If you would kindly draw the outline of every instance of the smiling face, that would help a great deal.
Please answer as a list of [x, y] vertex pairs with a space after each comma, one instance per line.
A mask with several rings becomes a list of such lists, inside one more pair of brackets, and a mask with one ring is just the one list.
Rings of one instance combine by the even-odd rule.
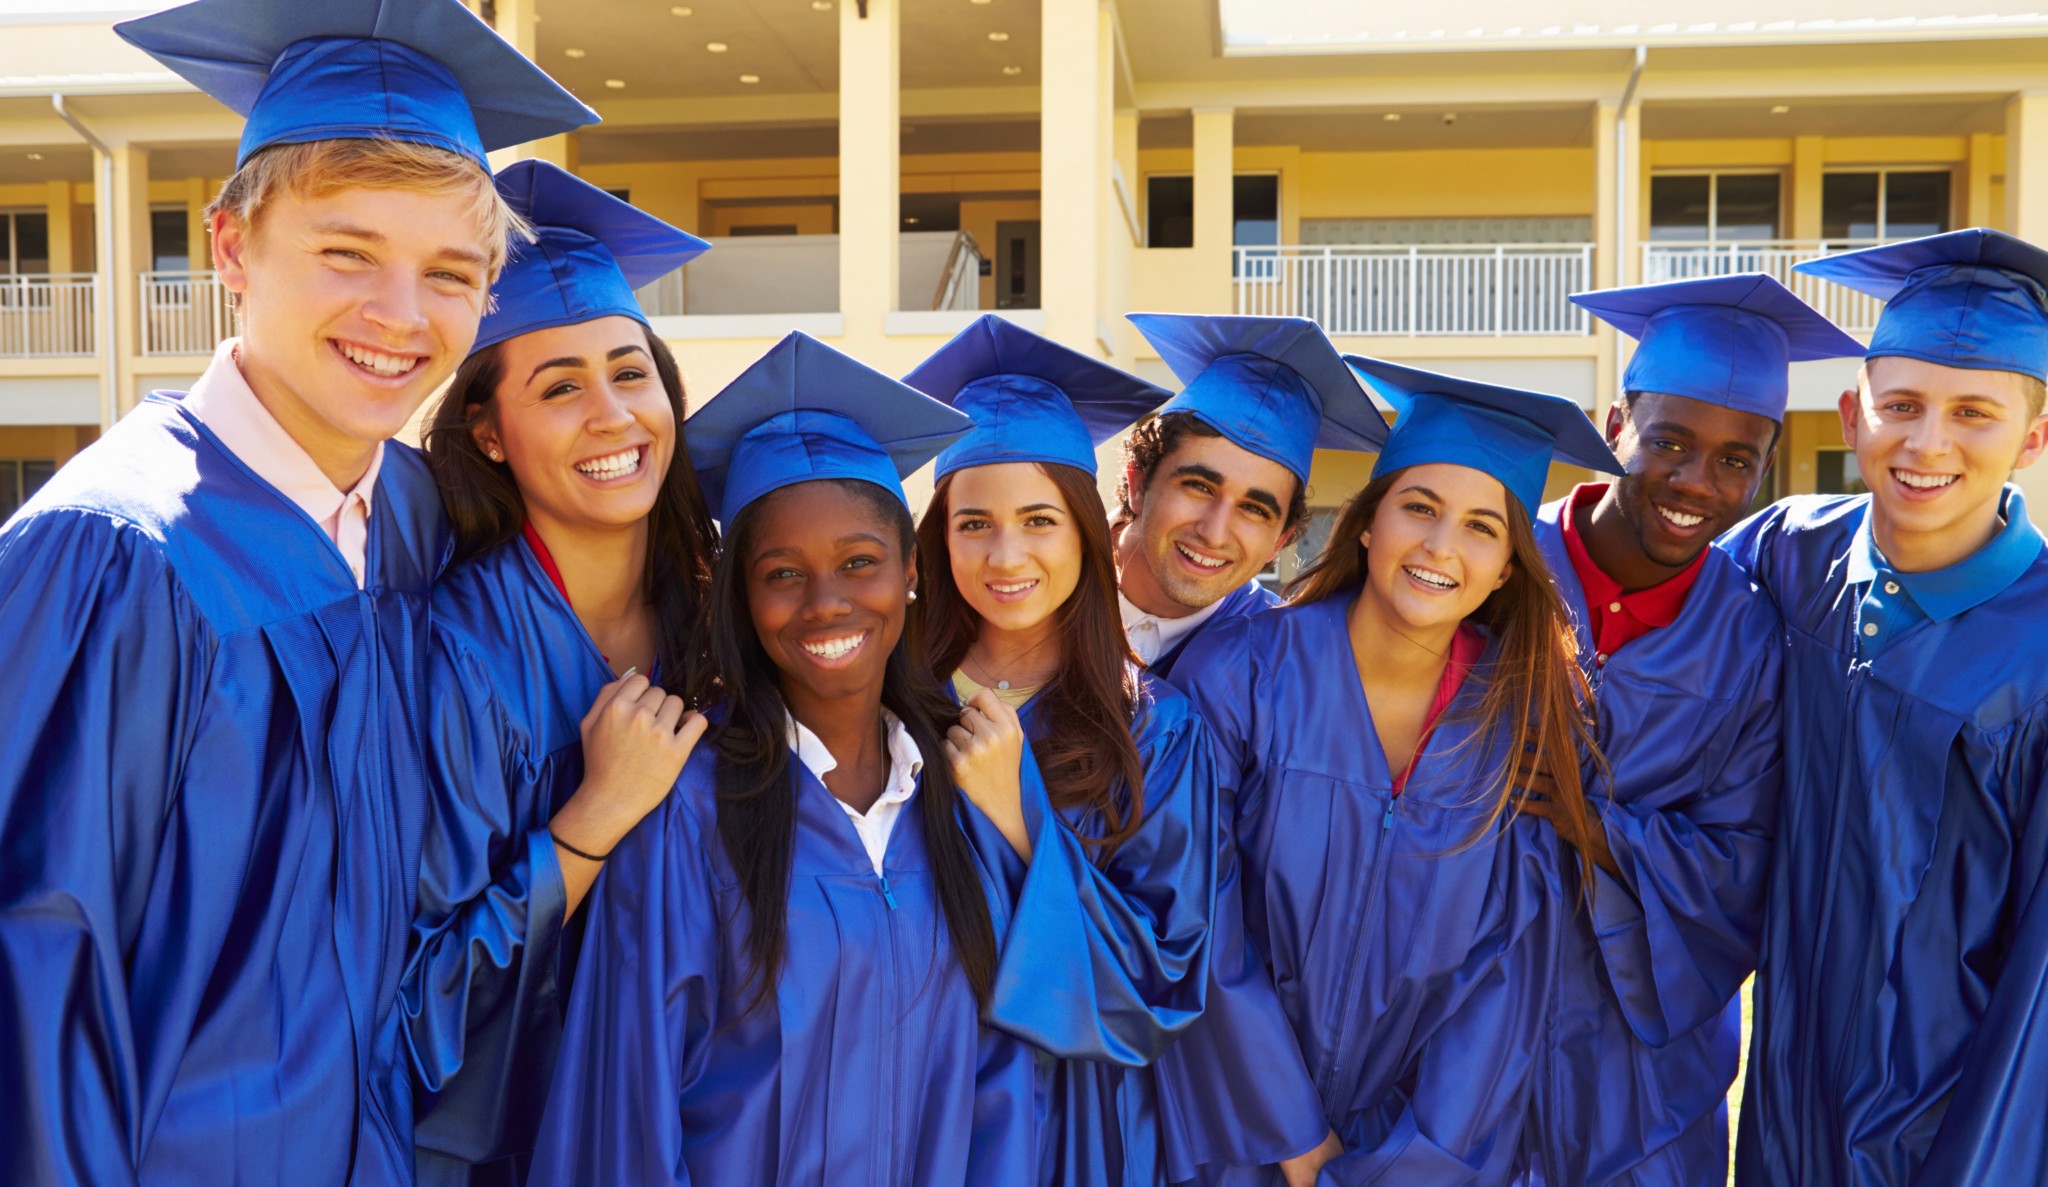
[[1476, 611], [1511, 575], [1512, 547], [1509, 540], [1507, 492], [1499, 480], [1469, 467], [1437, 463], [1409, 467], [1392, 485], [1358, 540], [1366, 549], [1366, 579], [1361, 596], [1372, 598], [1388, 620], [1419, 632], [1453, 626]]
[[1209, 606], [1246, 584], [1274, 558], [1286, 540], [1286, 510], [1300, 480], [1286, 467], [1250, 452], [1221, 437], [1190, 435], [1157, 464], [1147, 484], [1137, 472], [1126, 477], [1135, 500], [1134, 517], [1123, 533], [1124, 565], [1119, 579], [1125, 596], [1140, 608], [1156, 615], [1176, 606], [1182, 615]]
[[554, 525], [572, 532], [641, 524], [652, 510], [673, 457], [677, 433], [673, 405], [657, 372], [644, 327], [629, 317], [615, 316], [523, 334], [501, 343], [498, 390], [474, 429], [477, 442], [487, 455], [497, 450], [509, 465], [530, 517], [544, 527]]
[[1080, 583], [1083, 555], [1082, 536], [1059, 488], [1038, 464], [1021, 462], [968, 467], [954, 473], [949, 484], [947, 542], [952, 577], [963, 598], [984, 620], [984, 629], [1024, 633], [1046, 628]]
[[747, 509], [745, 587], [752, 624], [765, 653], [781, 674], [784, 697], [801, 720], [806, 716], [801, 706], [848, 697], [879, 696], [889, 658], [903, 634], [909, 593], [916, 587], [915, 558], [900, 536], [901, 525], [884, 516], [875, 502], [835, 481], [812, 481], [789, 486], [764, 497]]
[[1843, 392], [1839, 403], [1844, 435], [1873, 498], [1873, 528], [1893, 564], [1937, 567], [1963, 558], [1990, 537], [2002, 486], [2015, 468], [2031, 464], [2048, 444], [2048, 422], [2030, 408], [2027, 378], [2012, 372], [1955, 368], [1904, 357], [1881, 357], [1867, 362], [1855, 391]]
[[241, 370], [267, 409], [328, 474], [366, 462], [369, 449], [401, 431], [423, 401], [449, 377], [473, 343], [488, 292], [491, 252], [465, 195], [357, 187], [308, 198], [285, 188], [268, 201], [253, 228], [225, 211], [213, 216], [214, 261], [224, 286], [242, 297]]
[[1766, 473], [1778, 425], [1768, 417], [1682, 396], [1645, 392], [1634, 395], [1610, 414], [1610, 438], [1627, 471], [1618, 483], [1619, 507], [1643, 555], [1658, 566], [1677, 569], [1690, 565], [1712, 540], [1735, 525], [1747, 512]]

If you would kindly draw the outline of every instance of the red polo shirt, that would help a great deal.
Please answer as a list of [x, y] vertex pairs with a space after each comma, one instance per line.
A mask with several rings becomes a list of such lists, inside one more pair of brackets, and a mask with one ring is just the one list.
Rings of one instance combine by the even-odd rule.
[[1574, 487], [1560, 520], [1568, 554], [1585, 594], [1589, 629], [1596, 651], [1596, 664], [1601, 667], [1618, 649], [1653, 630], [1670, 625], [1677, 618], [1705, 562], [1705, 549], [1684, 571], [1656, 585], [1632, 592], [1626, 591], [1592, 561], [1576, 522], [1581, 510], [1589, 511], [1606, 494], [1608, 483], [1589, 483]]

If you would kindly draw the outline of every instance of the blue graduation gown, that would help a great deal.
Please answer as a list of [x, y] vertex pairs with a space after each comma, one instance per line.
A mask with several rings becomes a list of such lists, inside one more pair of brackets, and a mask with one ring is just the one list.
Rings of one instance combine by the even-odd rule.
[[396, 1002], [427, 793], [418, 743], [430, 583], [447, 555], [448, 533], [424, 460], [403, 446], [387, 445], [368, 528], [364, 589], [320, 527], [231, 453], [170, 394], [153, 394], [65, 468], [0, 531], [0, 663], [17, 676], [0, 724], [0, 1081], [10, 1085], [0, 1117], [0, 1180], [16, 1184], [410, 1183], [412, 1176], [411, 1085]]
[[[1611, 772], [1611, 803], [1593, 794], [1621, 878], [1596, 871], [1590, 910], [1579, 906], [1579, 862], [1569, 852], [1562, 876], [1574, 903], [1559, 932], [1558, 982], [1529, 1136], [1538, 1153], [1536, 1181], [1567, 1187], [1615, 1184], [1724, 1187], [1728, 1174], [1727, 1091], [1737, 1071], [1740, 1043], [1740, 987], [1754, 967], [1781, 772], [1779, 718], [1781, 624], [1773, 606], [1726, 554], [1710, 549], [1677, 620], [1628, 643], [1598, 666], [1588, 626], [1586, 599], [1559, 523], [1569, 499], [1541, 507], [1534, 533], [1563, 598], [1577, 620], [1580, 659], [1595, 690], [1599, 742]], [[1587, 787], [1601, 787], [1589, 765]]]
[[[1022, 767], [1024, 811], [1034, 853], [1028, 868], [979, 812], [971, 815], [970, 834], [1005, 895], [1008, 924], [988, 1021], [1059, 1059], [1040, 1060], [1045, 1148], [1041, 1181], [1049, 1187], [1150, 1187], [1168, 1182], [1152, 1063], [1203, 1009], [1209, 973], [1220, 839], [1214, 750], [1206, 729], [1185, 696], [1151, 674], [1140, 674], [1143, 699], [1132, 729], [1145, 776], [1143, 823], [1103, 864], [1080, 838], [1102, 832], [1101, 818], [1078, 807], [1055, 814], [1039, 768], [1028, 752]], [[1021, 711], [1028, 738], [1042, 738], [1044, 727], [1034, 699]]]
[[520, 1174], [513, 1160], [530, 1153], [552, 1073], [576, 928], [564, 929], [565, 887], [546, 825], [582, 782], [581, 720], [612, 673], [572, 610], [523, 539], [516, 539], [447, 571], [434, 590], [432, 694], [428, 728], [437, 809], [430, 816], [412, 944], [402, 990], [423, 1087], [416, 1133], [421, 1184], [518, 1182]]
[[798, 815], [787, 921], [787, 953], [775, 1001], [745, 1014], [748, 911], [716, 829], [715, 755], [708, 745], [694, 752], [672, 795], [621, 842], [594, 889], [561, 1050], [529, 1181], [534, 1186], [603, 1184], [831, 1184], [835, 1187], [1028, 1187], [1038, 1174], [1032, 1054], [1022, 1042], [981, 1025], [974, 996], [951, 950], [913, 801], [892, 833], [880, 879], [837, 800], [792, 756]]
[[1199, 627], [1180, 639], [1149, 666], [1149, 670], [1164, 679], [1172, 679], [1173, 669], [1190, 645], [1207, 632], [1232, 619], [1256, 614], [1280, 605], [1283, 599], [1254, 580], [1224, 596], [1215, 613]]
[[1210, 1028], [1229, 1024], [1211, 1010], [1161, 1064], [1177, 1067], [1166, 1091], [1214, 1121], [1193, 1132], [1204, 1182], [1277, 1182], [1277, 1174], [1224, 1162], [1239, 1118], [1279, 1115], [1260, 1097], [1287, 1091], [1306, 1075], [1315, 1095], [1314, 1139], [1282, 1154], [1300, 1153], [1318, 1142], [1325, 1122], [1346, 1148], [1323, 1172], [1329, 1183], [1501, 1184], [1520, 1174], [1522, 1129], [1547, 1014], [1559, 905], [1560, 846], [1548, 823], [1521, 818], [1482, 834], [1478, 797], [1504, 762], [1505, 742], [1485, 739], [1466, 722], [1484, 691], [1493, 644], [1441, 720], [1398, 797], [1352, 659], [1346, 617], [1353, 595], [1343, 595], [1233, 621], [1208, 632], [1175, 673], [1218, 739], [1225, 785], [1233, 785], [1247, 934], [1269, 966], [1290, 1031], [1247, 1067], [1218, 1056]]
[[[2048, 605], [2048, 555], [2039, 554], [1991, 600], [1942, 621], [1922, 621], [1866, 660], [1854, 644], [1861, 585], [1848, 582], [1850, 547], [1869, 505], [1865, 497], [1794, 497], [1740, 525], [1723, 543], [1776, 600], [1786, 624], [1784, 723], [1786, 785], [1767, 907], [1737, 1161], [1738, 1183], [1812, 1187], [2035, 1183], [2048, 1165], [2048, 1133], [2039, 1104], [2048, 1094], [2048, 1043], [2039, 1022], [2048, 1011], [2048, 848], [2048, 668], [2040, 646], [2042, 608]], [[2023, 501], [2008, 487], [2006, 514], [2025, 521]]]

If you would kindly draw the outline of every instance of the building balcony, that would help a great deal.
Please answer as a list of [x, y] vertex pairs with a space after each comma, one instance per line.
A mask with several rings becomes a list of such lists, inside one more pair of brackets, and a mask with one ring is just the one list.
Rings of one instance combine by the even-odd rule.
[[0, 276], [0, 359], [90, 358], [98, 345], [96, 313], [98, 309], [96, 279], [92, 273], [26, 274]]
[[1307, 317], [1320, 323], [1331, 336], [1455, 336], [1459, 337], [1582, 336], [1590, 333], [1589, 317], [1566, 300], [1569, 294], [1591, 287], [1592, 244], [1493, 244], [1489, 245], [1291, 245], [1235, 248], [1233, 266], [1234, 311], [1239, 314]]
[[141, 356], [210, 355], [221, 340], [235, 333], [230, 295], [213, 271], [153, 271], [140, 274]]
[[1643, 243], [1643, 282], [1656, 283], [1746, 272], [1762, 272], [1777, 279], [1843, 329], [1854, 334], [1867, 335], [1873, 328], [1884, 303], [1839, 285], [1793, 271], [1800, 262], [1878, 244], [1881, 240], [1749, 240], [1745, 241], [1672, 241]]
[[[694, 319], [758, 319], [763, 317], [837, 313], [840, 301], [840, 237], [835, 234], [713, 237], [713, 249], [683, 268], [639, 290], [639, 302], [649, 317], [684, 317]], [[907, 311], [973, 311], [979, 307], [979, 280], [983, 256], [973, 237], [962, 230], [900, 233], [896, 309]]]

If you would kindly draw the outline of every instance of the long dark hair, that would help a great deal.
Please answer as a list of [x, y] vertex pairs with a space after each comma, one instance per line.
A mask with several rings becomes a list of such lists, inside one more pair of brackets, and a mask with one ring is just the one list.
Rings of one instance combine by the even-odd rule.
[[[1092, 477], [1066, 465], [1038, 464], [1060, 493], [1080, 534], [1082, 558], [1079, 585], [1054, 614], [1062, 651], [1057, 674], [1037, 696], [1039, 729], [1031, 745], [1054, 808], [1082, 807], [1098, 815], [1103, 833], [1083, 837], [1106, 855], [1133, 834], [1143, 816], [1143, 768], [1130, 727], [1141, 702], [1136, 663], [1120, 621], [1114, 559], [1106, 513]], [[948, 545], [952, 473], [939, 480], [918, 529], [924, 631], [934, 673], [943, 682], [960, 666], [985, 621], [959, 590], [953, 576]]]
[[[760, 510], [772, 493], [735, 515], [711, 580], [710, 653], [722, 680], [723, 714], [711, 737], [717, 749], [717, 828], [752, 918], [748, 941], [751, 989], [747, 1011], [772, 1000], [787, 948], [786, 909], [794, 853], [797, 810], [780, 676], [752, 628], [745, 576]], [[934, 681], [917, 639], [916, 609], [911, 607], [905, 629], [886, 666], [881, 700], [902, 722], [925, 761], [916, 806], [940, 902], [955, 953], [979, 1003], [986, 1007], [995, 977], [996, 945], [990, 913], [958, 814], [958, 795], [949, 764], [943, 758], [944, 730], [957, 714], [952, 702]], [[854, 495], [895, 532], [906, 560], [914, 546], [914, 527], [907, 508], [883, 488], [858, 480], [824, 479]]]
[[[712, 669], [705, 654], [703, 614], [719, 536], [685, 449], [685, 391], [674, 355], [658, 336], [643, 326], [649, 352], [675, 417], [676, 441], [672, 459], [650, 514], [643, 597], [656, 608], [658, 664], [665, 688], [693, 704], [701, 704], [712, 692]], [[422, 442], [456, 536], [456, 562], [491, 551], [518, 537], [527, 518], [523, 498], [508, 464], [490, 461], [476, 442], [473, 430], [479, 419], [489, 414], [504, 370], [502, 344], [493, 344], [466, 358], [430, 417]]]
[[[1506, 761], [1480, 799], [1489, 810], [1474, 839], [1491, 829], [1510, 812], [1518, 768], [1512, 757], [1527, 753], [1532, 766], [1550, 771], [1557, 788], [1555, 806], [1582, 836], [1596, 826], [1578, 760], [1583, 751], [1602, 772], [1606, 768], [1595, 738], [1589, 685], [1577, 661], [1578, 642], [1567, 611], [1535, 539], [1528, 514], [1518, 499], [1508, 498], [1506, 515], [1512, 562], [1510, 577], [1468, 619], [1486, 627], [1499, 641], [1476, 716], [1484, 737], [1507, 739]], [[1356, 593], [1365, 581], [1367, 549], [1358, 538], [1370, 527], [1383, 500], [1406, 469], [1377, 476], [1344, 506], [1324, 553], [1287, 588], [1291, 606]], [[1582, 885], [1591, 887], [1593, 871], [1591, 853], [1580, 847]]]

